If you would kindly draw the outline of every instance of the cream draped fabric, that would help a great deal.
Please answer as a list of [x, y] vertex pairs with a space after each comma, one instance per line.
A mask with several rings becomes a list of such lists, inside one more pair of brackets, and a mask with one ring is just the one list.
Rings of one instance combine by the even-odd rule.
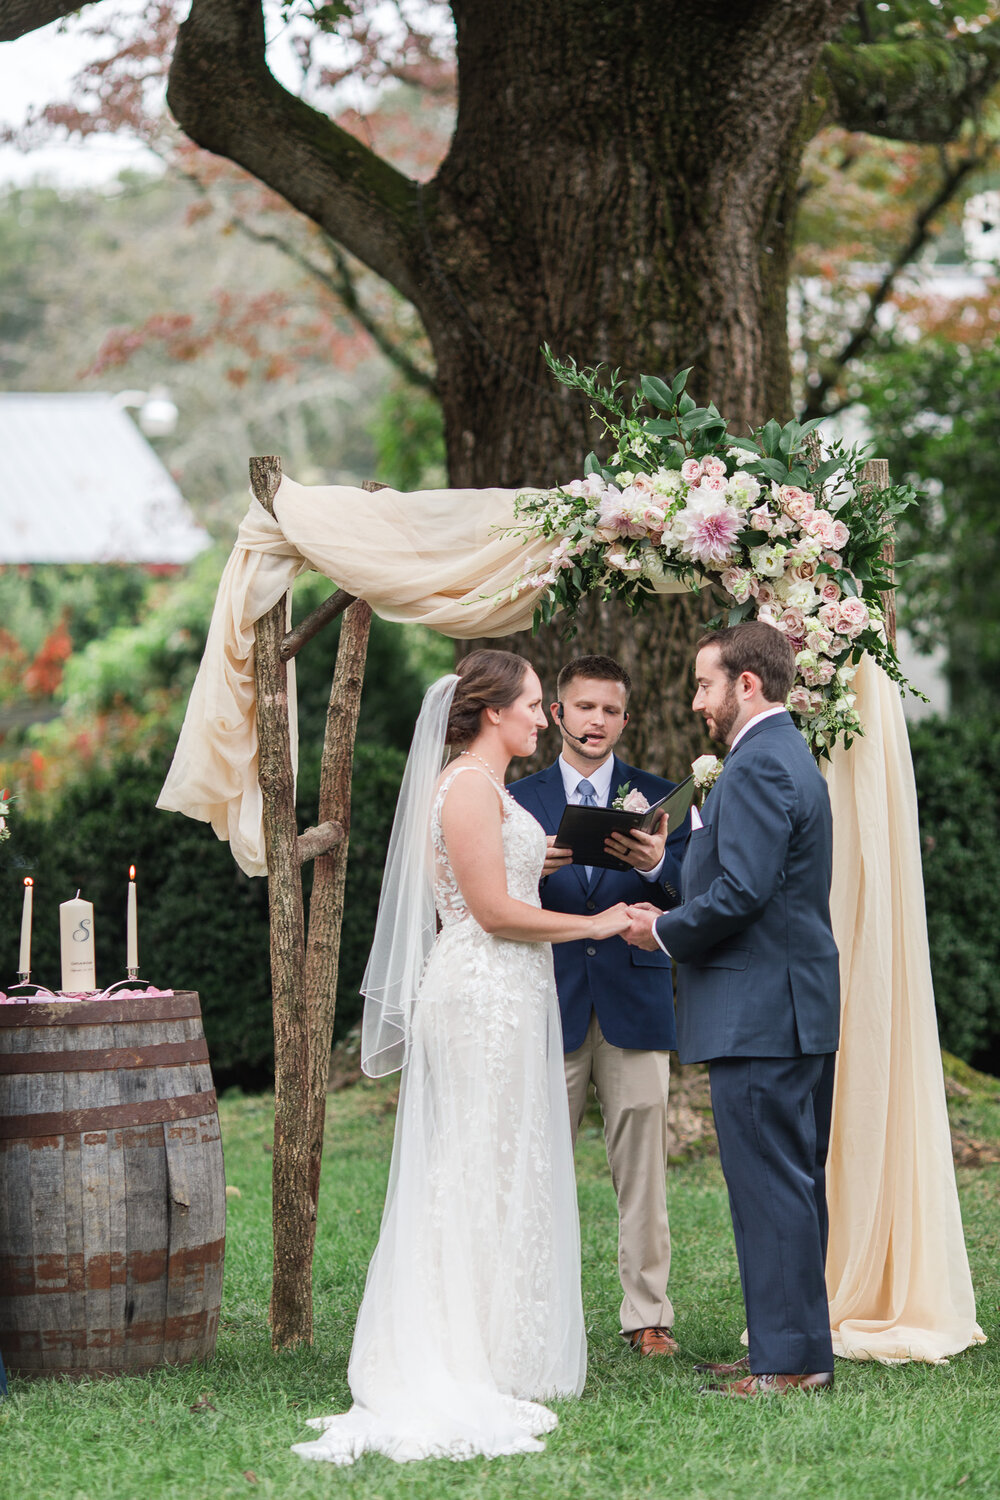
[[[828, 773], [835, 832], [833, 918], [842, 957], [843, 1034], [838, 1069], [829, 1173], [831, 1231], [828, 1274], [835, 1351], [852, 1358], [939, 1360], [981, 1340], [957, 1200], [931, 986], [913, 775], [899, 693], [867, 657], [854, 680], [866, 735], [834, 754]], [[385, 619], [420, 622], [456, 639], [503, 635], [529, 627], [540, 589], [509, 597], [515, 578], [542, 565], [555, 540], [528, 545], [511, 534], [515, 490], [366, 491], [344, 486], [304, 487], [284, 478], [275, 499], [276, 521], [254, 500], [223, 574], [204, 655], [159, 806], [210, 822], [248, 875], [266, 875], [257, 761], [253, 666], [253, 622], [279, 599], [303, 569], [312, 567], [366, 601]], [[294, 745], [294, 678], [288, 681]], [[684, 591], [671, 581], [663, 591]]]
[[914, 777], [899, 691], [867, 656], [853, 681], [865, 736], [835, 750], [827, 774], [834, 820], [833, 927], [841, 956], [842, 1026], [827, 1181], [830, 1219], [827, 1275], [835, 1353], [857, 1359], [937, 1361], [985, 1339], [978, 1325], [956, 1189], [930, 970]]

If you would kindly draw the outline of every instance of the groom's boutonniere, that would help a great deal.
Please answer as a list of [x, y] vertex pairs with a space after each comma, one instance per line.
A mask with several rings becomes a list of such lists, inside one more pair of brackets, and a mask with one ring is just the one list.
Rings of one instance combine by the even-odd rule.
[[723, 769], [723, 762], [717, 756], [706, 754], [697, 758], [692, 764], [692, 771], [695, 784], [700, 793], [700, 802], [703, 804], [708, 792], [718, 779]]
[[643, 794], [637, 790], [630, 790], [630, 783], [626, 782], [618, 788], [617, 794], [611, 804], [613, 810], [627, 811], [643, 813], [649, 810], [649, 803]]

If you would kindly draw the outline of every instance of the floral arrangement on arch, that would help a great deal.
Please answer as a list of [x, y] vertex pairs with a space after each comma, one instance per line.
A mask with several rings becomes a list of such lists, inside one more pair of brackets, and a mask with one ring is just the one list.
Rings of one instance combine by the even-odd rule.
[[786, 634], [796, 655], [796, 681], [786, 703], [815, 754], [826, 755], [836, 741], [863, 732], [850, 686], [863, 652], [871, 654], [895, 681], [905, 684], [894, 648], [887, 636], [881, 595], [893, 583], [883, 554], [897, 516], [918, 498], [909, 485], [877, 490], [860, 482], [866, 450], [833, 445], [823, 462], [813, 462], [808, 442], [819, 422], [768, 422], [747, 437], [733, 437], [716, 406], [699, 407], [685, 389], [690, 368], [669, 381], [643, 375], [627, 409], [618, 370], [601, 382], [601, 369], [579, 369], [574, 361], [558, 361], [546, 346], [545, 357], [557, 379], [588, 394], [615, 452], [606, 466], [589, 454], [581, 477], [553, 489], [521, 491], [515, 501], [516, 535], [556, 539], [545, 566], [518, 579], [512, 593], [544, 587], [533, 621], [536, 629], [562, 610], [572, 616], [581, 598], [597, 590], [604, 599], [621, 599], [636, 613], [673, 578], [694, 591], [710, 586], [724, 609], [713, 625], [758, 618]]

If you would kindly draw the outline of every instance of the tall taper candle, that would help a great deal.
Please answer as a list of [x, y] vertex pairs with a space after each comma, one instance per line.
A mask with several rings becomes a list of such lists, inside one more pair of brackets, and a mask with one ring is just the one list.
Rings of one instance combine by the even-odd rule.
[[33, 904], [33, 880], [29, 878], [24, 878], [24, 889], [20, 941], [19, 974], [26, 975], [30, 973], [31, 963], [31, 943]]
[[127, 970], [131, 972], [138, 969], [137, 910], [135, 876], [135, 869], [134, 865], [129, 868], [129, 880], [127, 900], [127, 957], [126, 962]]
[[62, 991], [70, 993], [96, 990], [93, 905], [80, 899], [78, 890], [76, 898], [60, 904], [60, 920]]

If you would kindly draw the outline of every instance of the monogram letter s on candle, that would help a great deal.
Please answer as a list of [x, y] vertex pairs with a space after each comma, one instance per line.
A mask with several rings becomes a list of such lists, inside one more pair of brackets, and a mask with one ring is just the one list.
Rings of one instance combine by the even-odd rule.
[[78, 891], [75, 898], [60, 904], [60, 928], [62, 979], [61, 988], [64, 993], [95, 991], [96, 985], [93, 903], [81, 900]]

